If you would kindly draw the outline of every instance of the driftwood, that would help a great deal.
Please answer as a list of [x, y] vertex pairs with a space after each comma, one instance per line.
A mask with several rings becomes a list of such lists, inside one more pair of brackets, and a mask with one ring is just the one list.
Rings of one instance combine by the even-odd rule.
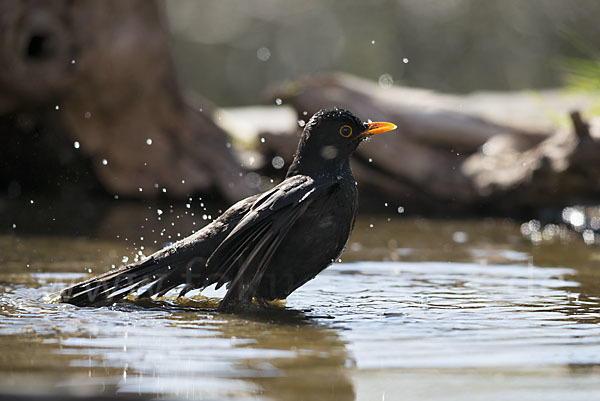
[[[383, 209], [384, 203], [411, 207], [415, 211], [428, 211], [472, 213], [492, 211], [511, 214], [547, 207], [557, 207], [579, 202], [594, 202], [600, 193], [600, 139], [578, 113], [572, 114], [573, 128], [561, 131], [551, 124], [548, 117], [538, 119], [544, 100], [563, 111], [588, 105], [591, 98], [577, 96], [571, 97], [551, 92], [526, 98], [516, 95], [489, 95], [449, 96], [418, 89], [400, 88], [384, 89], [375, 84], [349, 76], [340, 74], [308, 78], [281, 88], [274, 94], [296, 110], [298, 119], [305, 119], [319, 109], [337, 106], [349, 109], [364, 119], [391, 121], [399, 126], [398, 134], [383, 135], [360, 147], [353, 161], [353, 168], [361, 189], [361, 200]], [[292, 154], [297, 139], [295, 135], [270, 135], [265, 132], [261, 151], [269, 156]]]
[[[230, 202], [249, 194], [250, 190], [241, 177], [242, 169], [232, 153], [226, 133], [213, 122], [214, 106], [200, 98], [193, 106], [183, 99], [176, 83], [169, 45], [169, 39], [160, 2], [140, 0], [76, 1], [33, 1], [5, 0], [0, 5], [0, 58], [3, 67], [0, 76], [0, 115], [18, 123], [3, 123], [2, 141], [15, 152], [2, 154], [7, 169], [17, 160], [24, 166], [37, 166], [41, 176], [47, 167], [36, 164], [39, 154], [31, 154], [31, 142], [39, 142], [39, 153], [54, 153], [71, 155], [51, 160], [58, 163], [78, 158], [85, 160], [76, 168], [88, 168], [108, 193], [130, 197], [147, 198], [165, 195], [181, 199], [195, 193], [216, 190]], [[41, 138], [24, 140], [17, 132], [22, 120]], [[65, 163], [62, 167], [74, 167]]]

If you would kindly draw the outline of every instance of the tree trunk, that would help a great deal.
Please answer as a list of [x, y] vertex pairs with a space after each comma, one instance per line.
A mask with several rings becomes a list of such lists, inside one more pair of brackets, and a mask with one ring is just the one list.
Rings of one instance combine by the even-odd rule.
[[[36, 134], [55, 137], [63, 153], [76, 154], [88, 160], [92, 173], [109, 193], [138, 198], [164, 196], [184, 198], [192, 194], [216, 189], [230, 202], [251, 193], [241, 177], [242, 169], [232, 153], [226, 133], [213, 122], [212, 115], [215, 109], [208, 101], [201, 100], [193, 107], [184, 101], [176, 82], [165, 20], [160, 2], [143, 0], [17, 1], [4, 0], [0, 5], [0, 56], [4, 69], [0, 77], [0, 115], [22, 115], [26, 112], [30, 120], [37, 121], [46, 128]], [[27, 142], [15, 137], [16, 133], [3, 130], [3, 141], [16, 141], [16, 145]], [[32, 157], [24, 147], [15, 154], [2, 156], [23, 158]], [[4, 160], [8, 167], [12, 160]]]

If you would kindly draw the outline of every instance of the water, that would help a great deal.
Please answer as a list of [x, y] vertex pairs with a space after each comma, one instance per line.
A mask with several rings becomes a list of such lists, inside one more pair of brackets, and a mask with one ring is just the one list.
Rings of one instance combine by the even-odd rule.
[[[598, 248], [585, 245], [579, 235], [568, 236], [534, 245], [520, 233], [518, 223], [499, 220], [471, 221], [436, 221], [396, 217], [361, 219], [343, 259], [293, 294], [285, 306], [243, 316], [215, 313], [214, 308], [220, 293], [208, 292], [206, 298], [192, 294], [194, 299], [178, 300], [171, 297], [152, 302], [121, 302], [109, 308], [80, 308], [55, 302], [58, 291], [69, 283], [88, 276], [88, 269], [99, 272], [138, 251], [122, 239], [108, 240], [114, 233], [98, 235], [94, 239], [16, 234], [0, 236], [0, 383], [0, 393], [53, 394], [139, 394], [144, 398], [189, 399], [376, 400], [538, 400], [597, 399], [600, 394], [600, 281]], [[145, 240], [150, 247], [154, 240], [150, 231]], [[148, 215], [157, 216], [156, 210], [147, 210]]]

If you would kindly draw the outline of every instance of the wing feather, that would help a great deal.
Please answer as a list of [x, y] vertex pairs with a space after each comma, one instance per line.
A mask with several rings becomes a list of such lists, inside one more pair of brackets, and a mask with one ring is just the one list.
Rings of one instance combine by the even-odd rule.
[[329, 182], [317, 184], [311, 178], [304, 176], [298, 176], [288, 180], [259, 198], [252, 208], [209, 258], [207, 262], [207, 268], [218, 276], [217, 287], [230, 282], [227, 293], [220, 305], [220, 310], [233, 310], [245, 306], [250, 302], [256, 291], [262, 278], [279, 246], [295, 222], [303, 215], [310, 204], [333, 185]]

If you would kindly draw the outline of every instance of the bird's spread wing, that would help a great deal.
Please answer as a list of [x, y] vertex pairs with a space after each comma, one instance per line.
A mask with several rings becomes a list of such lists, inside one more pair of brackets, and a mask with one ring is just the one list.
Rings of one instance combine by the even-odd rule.
[[335, 183], [331, 182], [316, 183], [312, 178], [305, 176], [295, 176], [287, 179], [281, 184], [259, 197], [248, 212], [235, 228], [216, 249], [207, 262], [207, 270], [214, 273], [213, 280], [217, 282], [217, 288], [230, 281], [229, 289], [221, 304], [220, 309], [225, 310], [250, 301], [258, 286], [276, 250], [297, 219], [303, 215], [309, 205], [330, 189]]
[[206, 260], [237, 223], [244, 217], [259, 196], [253, 196], [237, 203], [230, 208], [214, 222], [187, 238], [160, 250], [141, 261], [103, 274], [73, 285], [63, 290], [61, 296], [62, 301], [80, 306], [105, 305], [116, 301], [144, 286], [149, 285], [138, 297], [143, 298], [155, 295], [162, 295], [168, 291], [180, 285], [186, 284], [180, 293], [184, 293], [190, 289], [207, 285], [204, 268]]

